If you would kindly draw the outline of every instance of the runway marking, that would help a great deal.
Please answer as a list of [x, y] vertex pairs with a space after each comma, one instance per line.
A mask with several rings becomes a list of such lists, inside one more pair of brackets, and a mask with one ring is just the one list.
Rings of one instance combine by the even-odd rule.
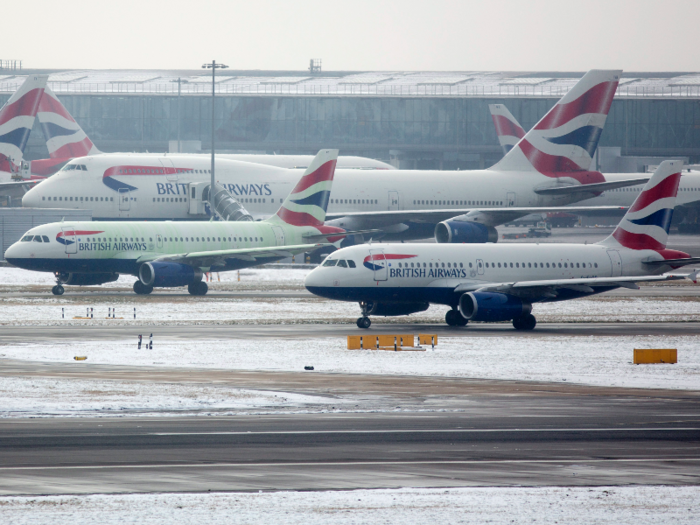
[[407, 461], [373, 461], [351, 462], [288, 462], [242, 463], [154, 464], [140, 465], [122, 465], [72, 466], [44, 466], [22, 467], [0, 467], [0, 471], [68, 470], [135, 469], [166, 469], [181, 468], [264, 467], [286, 467], [290, 466], [301, 467], [354, 466], [429, 465], [440, 465], [507, 464], [578, 464], [582, 465], [596, 463], [656, 463], [685, 461], [690, 462], [700, 462], [700, 458], [689, 458], [669, 457], [667, 458], [630, 458], [608, 459], [536, 460], [429, 460]]
[[624, 431], [695, 431], [700, 430], [698, 427], [664, 428], [645, 428], [601, 428], [589, 429], [583, 428], [529, 429], [431, 429], [361, 430], [342, 430], [274, 431], [226, 431], [204, 432], [154, 432], [143, 434], [131, 434], [135, 436], [143, 435], [164, 436], [186, 436], [209, 435], [290, 435], [335, 434], [382, 434], [405, 433], [469, 433], [532, 432], [587, 432]]

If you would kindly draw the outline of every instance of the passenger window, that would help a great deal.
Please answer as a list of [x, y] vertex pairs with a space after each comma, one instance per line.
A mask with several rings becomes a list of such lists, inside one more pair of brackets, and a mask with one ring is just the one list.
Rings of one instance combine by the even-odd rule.
[[338, 260], [328, 259], [323, 263], [324, 268], [325, 267], [331, 267], [336, 265], [337, 261]]
[[472, 264], [470, 261], [469, 266], [469, 268], [472, 268]]
[[339, 267], [347, 268], [347, 264], [345, 260], [339, 260], [337, 264], [338, 268]]
[[598, 268], [598, 267], [597, 263], [594, 263], [594, 267], [597, 268]]
[[501, 264], [499, 261], [498, 266], [498, 268], [501, 268]]
[[353, 260], [348, 260], [347, 263], [350, 268], [356, 268], [356, 264], [355, 263]]

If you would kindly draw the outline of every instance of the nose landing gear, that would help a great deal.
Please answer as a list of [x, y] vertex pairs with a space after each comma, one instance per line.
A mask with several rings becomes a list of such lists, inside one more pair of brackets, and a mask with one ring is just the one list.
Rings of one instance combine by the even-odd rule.
[[52, 289], [52, 294], [58, 296], [63, 295], [64, 291], [65, 291], [63, 286], [60, 284], [56, 284]]
[[358, 318], [356, 323], [359, 328], [364, 329], [368, 329], [371, 325], [371, 321], [369, 317], [369, 313], [373, 306], [373, 303], [363, 302], [359, 303], [362, 313], [362, 317]]

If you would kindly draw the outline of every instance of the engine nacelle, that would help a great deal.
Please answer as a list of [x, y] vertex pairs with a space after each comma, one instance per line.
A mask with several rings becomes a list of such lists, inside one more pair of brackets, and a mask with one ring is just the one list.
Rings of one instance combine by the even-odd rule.
[[82, 286], [97, 285], [115, 281], [119, 278], [119, 274], [115, 273], [62, 273], [57, 277], [61, 284]]
[[517, 297], [502, 293], [480, 292], [474, 292], [461, 295], [458, 308], [463, 317], [471, 321], [494, 322], [506, 321], [514, 319], [530, 313], [532, 309], [531, 304], [523, 301]]
[[390, 316], [397, 316], [406, 315], [427, 310], [429, 307], [429, 303], [418, 302], [416, 303], [372, 303], [367, 310], [367, 315]]
[[185, 264], [166, 262], [148, 262], [141, 265], [139, 272], [139, 278], [142, 283], [147, 286], [160, 287], [176, 287], [185, 286], [202, 280], [202, 270]]
[[438, 243], [476, 243], [497, 242], [498, 238], [497, 230], [493, 227], [470, 221], [462, 221], [451, 219], [437, 224], [435, 228], [435, 238]]

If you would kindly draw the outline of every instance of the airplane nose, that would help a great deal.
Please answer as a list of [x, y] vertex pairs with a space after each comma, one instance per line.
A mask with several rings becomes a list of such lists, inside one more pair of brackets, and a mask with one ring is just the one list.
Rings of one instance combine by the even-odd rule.
[[318, 269], [314, 269], [309, 273], [305, 279], [305, 287], [308, 289], [317, 287], [322, 284], [322, 279], [320, 279], [319, 273]]
[[23, 195], [22, 200], [22, 207], [39, 207], [40, 197], [37, 193], [36, 189], [34, 188], [28, 191]]
[[15, 243], [12, 245], [5, 251], [4, 258], [7, 262], [12, 263], [12, 259], [17, 259], [18, 255], [19, 248], [18, 243]]

